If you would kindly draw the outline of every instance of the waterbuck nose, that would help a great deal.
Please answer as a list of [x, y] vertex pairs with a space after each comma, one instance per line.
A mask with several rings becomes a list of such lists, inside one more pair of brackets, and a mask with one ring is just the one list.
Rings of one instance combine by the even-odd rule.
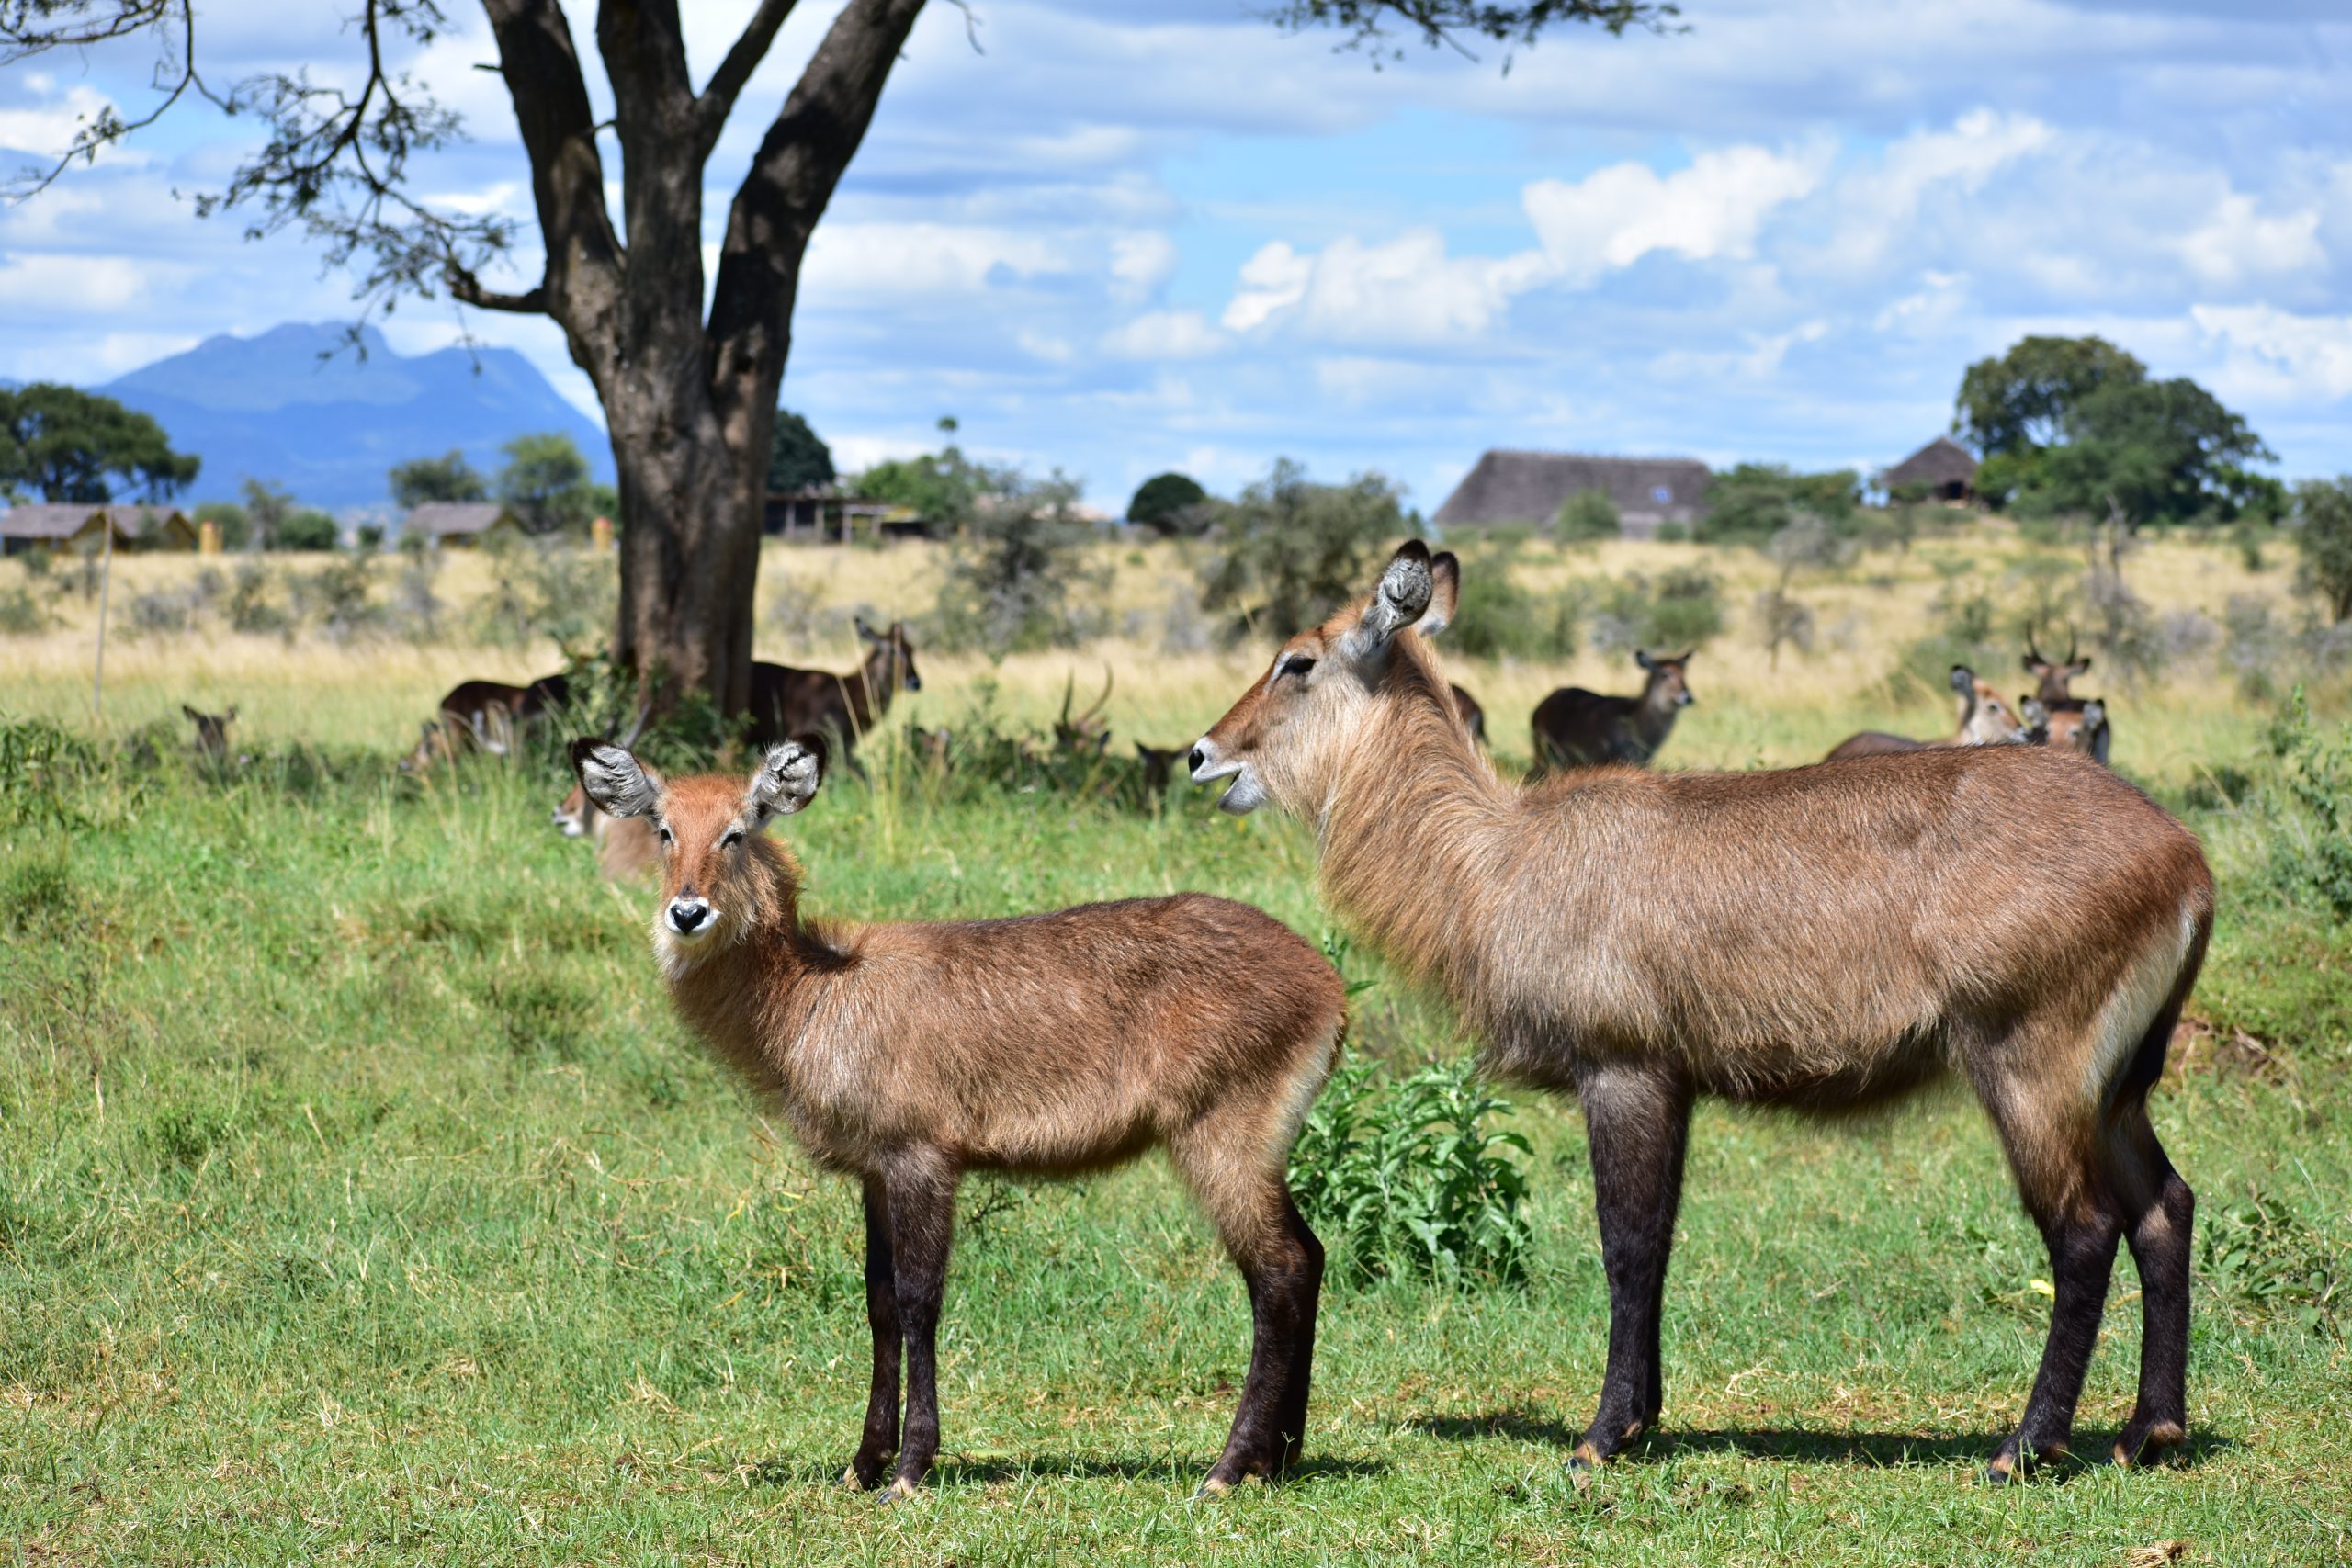
[[1205, 765], [1206, 756], [1203, 748], [1197, 745], [1189, 751], [1188, 763], [1190, 769], [1196, 772]]
[[690, 903], [681, 900], [673, 902], [669, 910], [670, 920], [673, 929], [682, 934], [690, 933], [698, 929], [710, 915], [709, 905], [697, 901]]

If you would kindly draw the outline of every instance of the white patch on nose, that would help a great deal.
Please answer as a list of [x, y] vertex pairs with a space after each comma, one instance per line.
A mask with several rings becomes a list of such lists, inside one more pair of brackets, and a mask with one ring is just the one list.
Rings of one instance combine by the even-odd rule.
[[705, 898], [673, 899], [665, 906], [662, 924], [668, 934], [676, 941], [689, 944], [697, 942], [709, 935], [716, 922], [716, 910]]

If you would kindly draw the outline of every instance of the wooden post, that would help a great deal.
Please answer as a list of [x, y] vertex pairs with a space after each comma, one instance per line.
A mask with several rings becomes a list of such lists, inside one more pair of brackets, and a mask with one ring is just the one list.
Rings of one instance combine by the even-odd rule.
[[105, 543], [95, 666], [93, 703], [95, 722], [103, 729], [103, 661], [108, 610], [114, 526], [110, 516], [103, 513], [99, 515], [105, 530]]

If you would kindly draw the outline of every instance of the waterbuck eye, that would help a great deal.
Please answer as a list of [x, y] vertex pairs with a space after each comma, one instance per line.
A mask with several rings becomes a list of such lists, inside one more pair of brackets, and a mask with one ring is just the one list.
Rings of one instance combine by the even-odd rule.
[[1303, 654], [1293, 654], [1285, 659], [1277, 673], [1305, 677], [1315, 666], [1317, 660], [1313, 657]]
[[721, 839], [719, 847], [723, 849], [731, 847], [743, 841], [745, 836], [741, 829], [729, 830]]
[[673, 840], [672, 832], [665, 824], [657, 824], [657, 833], [660, 840], [665, 844], [671, 843]]

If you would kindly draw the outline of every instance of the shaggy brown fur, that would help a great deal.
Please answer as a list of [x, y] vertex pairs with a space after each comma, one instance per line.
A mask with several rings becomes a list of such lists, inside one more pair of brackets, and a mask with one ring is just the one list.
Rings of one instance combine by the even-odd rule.
[[[825, 1168], [860, 1177], [867, 1195], [875, 1370], [865, 1433], [849, 1478], [873, 1486], [894, 1449], [899, 1490], [920, 1483], [938, 1446], [933, 1348], [957, 1179], [973, 1168], [1056, 1177], [1105, 1168], [1162, 1145], [1248, 1280], [1255, 1329], [1251, 1362], [1228, 1443], [1205, 1483], [1214, 1490], [1288, 1468], [1301, 1450], [1323, 1253], [1291, 1201], [1284, 1170], [1297, 1127], [1333, 1065], [1342, 1031], [1345, 992], [1337, 975], [1310, 945], [1256, 908], [1197, 894], [1089, 906], [1014, 919], [943, 923], [816, 923], [799, 914], [800, 871], [786, 850], [760, 832], [769, 818], [803, 807], [818, 786], [822, 746], [792, 741], [772, 750], [751, 782], [707, 775], [661, 784], [619, 748], [582, 739], [572, 750], [584, 793], [610, 814], [649, 819], [665, 842], [655, 951], [679, 1013], [720, 1057], [776, 1102], [804, 1148]], [[904, 1447], [898, 1438], [900, 1344], [909, 1379]]]
[[1958, 725], [1951, 738], [1924, 741], [1877, 731], [1858, 732], [1829, 751], [1825, 761], [1836, 761], [1856, 757], [2018, 742], [2032, 739], [2031, 733], [1989, 682], [1979, 678], [1966, 666], [1953, 665], [1949, 681], [1960, 702]]
[[1595, 768], [1524, 786], [1506, 783], [1460, 733], [1429, 647], [1408, 629], [1429, 605], [1450, 616], [1459, 566], [1408, 544], [1374, 593], [1283, 647], [1271, 670], [1195, 747], [1195, 781], [1231, 777], [1228, 809], [1272, 801], [1316, 823], [1327, 899], [1385, 954], [1451, 998], [1498, 1074], [1579, 1095], [1589, 1124], [1612, 1316], [1608, 1376], [1579, 1460], [1603, 1459], [1657, 1418], [1661, 1397], [1657, 1325], [1693, 1096], [1831, 1111], [1869, 1104], [1949, 1073], [1966, 1079], [1999, 1131], [2020, 1193], [2050, 1245], [2058, 1289], [2050, 1340], [2022, 1424], [1993, 1461], [1996, 1475], [2065, 1443], [2119, 1236], [2129, 1239], [2143, 1280], [2144, 1325], [2139, 1404], [2118, 1449], [2130, 1461], [2183, 1439], [2191, 1196], [2159, 1146], [2144, 1104], [2211, 929], [2213, 886], [2194, 837], [2137, 791], [2082, 758], [2036, 746], [1939, 749], [1784, 771], [1713, 776]]
[[525, 687], [474, 679], [460, 682], [445, 695], [436, 710], [437, 719], [423, 723], [420, 742], [401, 764], [402, 771], [420, 772], [438, 761], [450, 760], [460, 750], [479, 750], [503, 755], [510, 750], [514, 737], [569, 703], [569, 678], [560, 673], [535, 680]]
[[1662, 660], [1637, 649], [1634, 659], [1647, 674], [1643, 693], [1634, 697], [1606, 695], [1577, 687], [1557, 688], [1539, 704], [1532, 716], [1533, 755], [1538, 771], [1618, 762], [1645, 767], [1665, 742], [1680, 710], [1697, 700], [1687, 685], [1687, 664], [1694, 650]]
[[747, 735], [753, 748], [765, 750], [800, 734], [824, 734], [844, 759], [882, 717], [899, 690], [920, 691], [922, 683], [903, 622], [894, 622], [887, 631], [876, 632], [860, 618], [854, 626], [869, 649], [860, 667], [845, 676], [756, 661], [752, 666], [747, 721]]

